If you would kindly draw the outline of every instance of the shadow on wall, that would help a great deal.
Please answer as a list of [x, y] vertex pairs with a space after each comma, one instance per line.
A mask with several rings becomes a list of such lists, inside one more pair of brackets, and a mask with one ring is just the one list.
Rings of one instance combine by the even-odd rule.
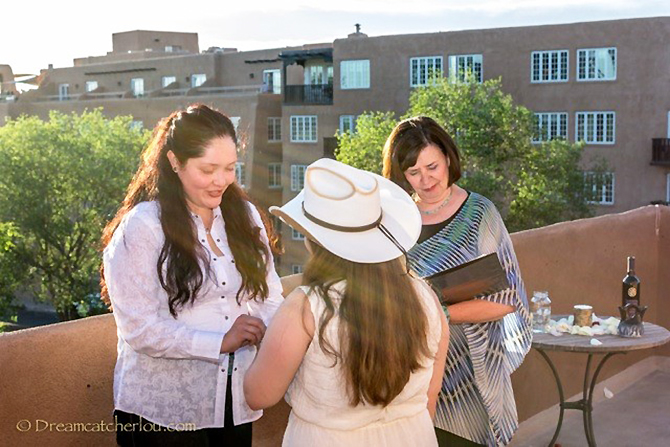
[[[116, 356], [116, 327], [111, 314], [0, 335], [0, 431], [5, 445], [91, 446], [114, 446], [112, 390], [113, 372]], [[564, 223], [518, 233], [512, 236], [529, 295], [534, 290], [549, 290], [553, 313], [568, 313], [574, 304], [587, 303], [593, 305], [597, 315], [613, 315], [620, 300], [621, 280], [624, 275], [626, 257], [633, 254], [637, 260], [637, 273], [642, 282], [641, 294], [643, 303], [650, 306], [646, 320], [666, 327], [670, 327], [670, 307], [666, 298], [670, 284], [670, 211], [667, 207], [649, 206], [624, 213]], [[555, 404], [557, 395], [550, 371], [536, 352], [531, 352], [524, 363], [512, 377], [521, 421]], [[289, 408], [283, 402], [265, 412], [265, 416], [254, 424], [254, 447], [280, 446]], [[563, 384], [569, 397], [582, 389], [583, 359], [562, 358], [555, 354], [560, 376], [570, 378]], [[601, 374], [601, 381], [650, 355], [670, 355], [669, 346], [613, 358]]]

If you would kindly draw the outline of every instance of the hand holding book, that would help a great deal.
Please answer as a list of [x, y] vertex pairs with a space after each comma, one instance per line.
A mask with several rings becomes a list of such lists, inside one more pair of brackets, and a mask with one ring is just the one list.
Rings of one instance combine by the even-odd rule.
[[500, 263], [496, 253], [490, 253], [479, 257], [450, 269], [423, 278], [434, 288], [441, 292], [440, 301], [444, 304], [452, 304], [495, 293], [510, 287], [506, 274]]

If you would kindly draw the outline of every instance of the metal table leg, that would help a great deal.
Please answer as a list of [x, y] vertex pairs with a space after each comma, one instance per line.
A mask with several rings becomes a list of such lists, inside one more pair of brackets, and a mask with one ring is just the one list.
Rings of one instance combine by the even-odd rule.
[[537, 349], [550, 367], [555, 379], [558, 390], [560, 402], [559, 407], [559, 417], [555, 432], [549, 444], [549, 447], [554, 447], [556, 441], [561, 430], [565, 409], [575, 409], [583, 412], [583, 421], [586, 439], [589, 447], [595, 447], [596, 443], [593, 430], [592, 413], [592, 406], [593, 394], [599, 373], [607, 360], [614, 355], [619, 354], [625, 354], [625, 352], [614, 352], [608, 353], [602, 358], [597, 367], [593, 376], [589, 380], [591, 361], [594, 354], [589, 354], [585, 370], [582, 400], [566, 402], [561, 381], [557, 371], [553, 363], [545, 351], [541, 349]]

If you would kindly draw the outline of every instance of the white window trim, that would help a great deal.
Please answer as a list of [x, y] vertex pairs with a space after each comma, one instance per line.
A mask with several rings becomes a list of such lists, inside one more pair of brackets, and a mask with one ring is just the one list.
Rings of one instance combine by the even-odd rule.
[[292, 264], [291, 269], [292, 267], [292, 274], [298, 274], [303, 273], [303, 265], [301, 264]]
[[[268, 189], [280, 189], [282, 186], [282, 163], [268, 163]], [[271, 179], [270, 172], [274, 170], [274, 177], [276, 182], [275, 184], [271, 183]]]
[[[610, 175], [612, 180], [611, 184], [612, 194], [612, 200], [610, 201], [603, 200], [606, 194], [606, 185], [604, 184], [602, 185], [602, 189], [599, 194], [600, 200], [592, 201], [586, 201], [591, 204], [607, 206], [611, 206], [615, 204], [615, 199], [616, 181], [614, 172], [604, 172], [605, 175]], [[585, 176], [591, 175], [595, 175], [597, 173], [590, 171], [584, 173]]]
[[[281, 94], [281, 69], [265, 69], [263, 71], [262, 78], [263, 86], [268, 88], [269, 84], [266, 81], [268, 74], [273, 79], [272, 86], [272, 91], [266, 90], [267, 93], [277, 94]], [[275, 79], [278, 81], [275, 83]]]
[[[268, 117], [268, 142], [281, 142], [281, 117]], [[273, 128], [273, 132], [272, 139], [270, 137], [269, 133], [269, 129], [272, 124]], [[279, 138], [276, 138], [277, 134], [276, 129], [278, 124], [279, 134]]]
[[[351, 90], [370, 89], [370, 75], [371, 77], [370, 68], [370, 59], [358, 59], [356, 60], [342, 60], [340, 63], [340, 88], [343, 90]], [[351, 74], [351, 71], [344, 71], [343, 66], [348, 63], [355, 63], [362, 66], [367, 65], [367, 68], [362, 70], [361, 78], [362, 82], [360, 84], [356, 82], [350, 81], [345, 83], [346, 78], [344, 74]], [[360, 64], [365, 62], [368, 64]], [[348, 84], [352, 84], [352, 86], [348, 86]], [[358, 68], [358, 65], [354, 66]], [[353, 78], [356, 79], [355, 75]]]
[[667, 114], [667, 129], [666, 138], [670, 138], [670, 111], [668, 111]]
[[[560, 135], [560, 119], [559, 122], [558, 129], [557, 129], [559, 133], [555, 139], [559, 139], [562, 138], [567, 141], [568, 139], [569, 113], [565, 112], [537, 112], [533, 114], [536, 119], [539, 115], [543, 116], [549, 116], [553, 115], [560, 116], [564, 116], [566, 125], [565, 128], [565, 135]], [[537, 144], [546, 142], [554, 140], [552, 138], [546, 139], [536, 139], [534, 134], [532, 138], [532, 143]]]
[[[616, 144], [616, 112], [611, 110], [607, 111], [581, 111], [575, 112], [575, 119], [574, 123], [575, 129], [575, 142], [582, 141], [588, 145], [612, 145]], [[609, 113], [613, 114], [613, 139], [611, 142], [607, 141], [600, 142], [592, 141], [592, 142], [580, 139], [578, 123], [580, 114], [591, 114], [595, 115], [600, 114], [607, 114]]]
[[[448, 56], [448, 68], [449, 72], [448, 74], [449, 78], [452, 82], [457, 81], [461, 82], [465, 80], [459, 79], [459, 72], [453, 73], [451, 68], [453, 59], [455, 61], [453, 65], [457, 66], [459, 58], [463, 58], [472, 57], [474, 62], [475, 57], [479, 57], [481, 66], [478, 82], [482, 83], [484, 78], [483, 65], [483, 54], [456, 54]], [[474, 69], [471, 73], [475, 74]]]
[[58, 95], [59, 101], [65, 101], [70, 99], [69, 88], [69, 84], [67, 83], [63, 83], [58, 85]]
[[[292, 115], [290, 118], [290, 141], [294, 143], [318, 143], [318, 115]], [[302, 134], [304, 138], [300, 139], [297, 139], [294, 133], [294, 127], [293, 123], [296, 119], [296, 127], [302, 127]], [[311, 135], [311, 121], [314, 120], [315, 128], [314, 135]], [[306, 131], [307, 127], [306, 122], [307, 122], [310, 129], [310, 135], [311, 139], [307, 139]]]
[[341, 135], [342, 134], [346, 131], [343, 130], [345, 121], [350, 119], [350, 133], [354, 134], [355, 132], [356, 134], [356, 123], [359, 115], [349, 114], [345, 115], [340, 115], [339, 118], [339, 125], [338, 129]]
[[[617, 80], [618, 72], [618, 54], [617, 47], [599, 47], [597, 48], [580, 48], [576, 50], [576, 69], [575, 78], [577, 82], [609, 82]], [[594, 79], [588, 78], [580, 79], [579, 74], [579, 51], [604, 50], [614, 49], [615, 58], [614, 75], [612, 78], [601, 78], [603, 79], [593, 78]]]
[[[135, 97], [141, 97], [145, 96], [144, 82], [144, 78], [132, 78], [130, 83], [131, 89], [132, 92]], [[141, 85], [141, 89], [136, 88], [137, 84]]]
[[305, 240], [305, 236], [301, 233], [295, 229], [291, 228], [292, 236], [292, 240], [297, 241], [303, 241]]
[[[444, 60], [443, 56], [439, 56], [425, 56], [411, 57], [409, 60], [409, 83], [410, 87], [420, 87], [425, 86], [430, 84], [428, 82], [424, 83], [420, 83], [412, 84], [412, 61], [416, 60], [431, 59], [436, 60], [440, 59], [441, 71], [441, 75], [444, 76], [445, 70], [444, 64]], [[426, 74], [429, 76], [429, 73]]]
[[291, 191], [296, 192], [300, 191], [304, 187], [304, 183], [302, 186], [298, 184], [299, 182], [299, 172], [302, 168], [303, 174], [303, 184], [304, 182], [304, 178], [307, 165], [291, 165], [291, 173], [290, 171], [291, 176], [290, 187]]
[[[562, 83], [569, 82], [570, 64], [570, 54], [569, 50], [562, 49], [560, 50], [539, 50], [531, 52], [530, 63], [530, 77], [531, 83], [535, 84], [550, 83]], [[566, 69], [566, 79], [550, 80], [533, 80], [533, 56], [536, 54], [557, 53], [561, 53], [563, 52], [567, 52]]]

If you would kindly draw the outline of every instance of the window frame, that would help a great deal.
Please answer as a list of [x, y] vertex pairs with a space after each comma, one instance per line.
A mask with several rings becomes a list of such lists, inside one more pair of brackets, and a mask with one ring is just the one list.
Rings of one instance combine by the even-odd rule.
[[239, 161], [235, 163], [235, 178], [237, 183], [241, 188], [245, 188], [246, 186], [246, 176], [245, 163], [243, 162], [239, 162]]
[[[616, 144], [616, 111], [577, 111], [575, 114], [575, 142], [584, 141], [585, 144], [592, 145], [612, 145]], [[596, 117], [601, 114], [606, 116], [603, 119], [603, 136], [606, 136], [607, 132], [608, 122], [606, 118], [608, 114], [612, 114], [612, 141], [598, 141], [594, 139], [588, 140], [586, 139], [586, 135], [588, 135], [589, 131], [587, 127], [589, 116], [592, 115], [593, 124], [592, 135], [597, 135], [598, 117]], [[580, 122], [580, 116], [583, 115], [585, 120], [584, 127], [585, 138], [581, 139], [579, 134]]]
[[[318, 115], [290, 115], [290, 142], [295, 143], [305, 143], [310, 144], [318, 142]], [[302, 138], [298, 140], [296, 133], [300, 130]], [[309, 135], [306, 134], [308, 128], [309, 130]], [[305, 123], [309, 120], [308, 124]], [[312, 137], [309, 139], [306, 137]]]
[[[593, 196], [597, 196], [599, 200], [591, 200], [587, 198], [587, 202], [590, 204], [611, 206], [615, 204], [615, 189], [616, 185], [615, 174], [614, 172], [604, 172], [600, 173], [591, 171], [584, 171], [585, 183], [587, 182], [586, 178], [590, 176], [594, 177], [597, 175], [603, 175], [609, 177], [611, 182], [603, 182], [601, 191], [597, 191], [597, 182], [591, 182]], [[608, 192], [608, 188], [611, 189], [611, 200], [607, 200]]]
[[430, 67], [427, 66], [425, 69], [426, 83], [420, 83], [419, 80], [420, 75], [417, 75], [417, 81], [416, 84], [413, 80], [413, 62], [417, 60], [417, 69], [421, 69], [420, 65], [422, 61], [427, 64], [429, 60], [432, 60], [434, 66], [435, 65], [435, 61], [440, 60], [440, 76], [444, 76], [444, 58], [440, 54], [435, 56], [426, 56], [410, 57], [409, 62], [409, 84], [411, 88], [420, 87], [430, 85], [429, 80], [430, 79], [429, 74]]
[[[88, 93], [92, 92], [98, 88], [99, 86], [99, 84], [97, 80], [92, 80], [90, 81], [85, 81], [85, 92]], [[95, 85], [94, 89], [89, 87], [93, 85]]]
[[[370, 59], [353, 59], [351, 60], [344, 60], [340, 61], [340, 88], [343, 90], [351, 90], [370, 89], [370, 78], [371, 74], [370, 67]], [[354, 79], [350, 83], [346, 80], [350, 78]], [[345, 65], [346, 63], [347, 70], [345, 70]]]
[[[617, 47], [612, 46], [612, 47], [584, 48], [576, 49], [576, 77], [577, 82], [600, 82], [615, 81], [617, 80], [618, 64], [618, 54]], [[580, 52], [587, 52], [585, 62], [587, 65], [585, 68], [585, 74], [588, 70], [588, 52], [591, 51], [598, 51], [600, 50], [605, 51], [614, 50], [614, 70], [613, 77], [607, 78], [591, 78], [587, 77], [583, 78], [580, 77]], [[597, 72], [598, 68], [597, 66], [598, 58], [596, 53], [595, 58], [595, 65], [594, 72]]]
[[[555, 83], [560, 83], [569, 82], [570, 60], [570, 52], [566, 49], [560, 49], [556, 50], [537, 50], [531, 52], [530, 65], [530, 81], [532, 84]], [[548, 55], [550, 58], [553, 53], [558, 53], [559, 59], [559, 67], [558, 69], [559, 73], [563, 73], [562, 67], [560, 66], [561, 62], [561, 55], [566, 54], [565, 69], [565, 79], [546, 79], [548, 80], [541, 79], [543, 62], [542, 56]], [[536, 80], [534, 78], [534, 55], [539, 55], [540, 57], [538, 74], [540, 75], [540, 79]], [[549, 66], [551, 63], [551, 59], [549, 59]]]
[[268, 117], [268, 142], [271, 143], [281, 142], [282, 135], [281, 130], [281, 117]]
[[293, 228], [291, 228], [291, 232], [292, 240], [295, 241], [304, 241], [305, 239], [305, 235]]
[[[168, 87], [168, 86], [174, 82], [176, 82], [176, 76], [162, 76], [161, 79], [161, 87], [164, 88]], [[168, 79], [172, 79], [172, 81], [168, 83], [166, 83], [167, 78]]]
[[[130, 87], [134, 97], [139, 98], [145, 96], [144, 82], [144, 78], [131, 78]], [[136, 87], [139, 85], [141, 88]]]
[[[293, 192], [297, 192], [301, 191], [304, 187], [304, 183], [306, 170], [308, 165], [295, 164], [291, 165], [291, 169], [290, 176], [291, 174], [290, 189]], [[301, 172], [302, 170], [302, 186], [300, 180]]]
[[[561, 139], [568, 140], [568, 136], [569, 116], [568, 112], [534, 112], [534, 120], [545, 118], [549, 118], [549, 123], [548, 138], [545, 138], [537, 139], [539, 123], [535, 122], [534, 126], [535, 130], [534, 134], [532, 138], [532, 143], [537, 144], [551, 141], [557, 139]], [[550, 136], [553, 119], [557, 119], [556, 127], [557, 131], [557, 135], [554, 137]], [[565, 121], [564, 126], [564, 135], [560, 135], [562, 126], [561, 119], [563, 117]]]
[[282, 162], [272, 162], [268, 164], [268, 189], [281, 189], [282, 185]]
[[[190, 81], [191, 79], [191, 88], [198, 88], [202, 86], [207, 80], [207, 74], [205, 73], [198, 73], [194, 74], [191, 74]], [[196, 85], [196, 79], [200, 79], [200, 77], [204, 77], [203, 81]]]
[[[465, 77], [461, 78], [461, 74], [458, 68], [459, 60], [462, 58], [472, 58], [473, 67], [477, 62], [474, 58], [480, 58], [479, 62], [480, 66], [478, 76], [478, 83], [483, 83], [483, 54], [456, 54], [448, 56], [448, 73], [449, 79], [453, 82], [465, 82]], [[456, 72], [452, 71], [452, 64], [456, 70]], [[476, 70], [472, 69], [473, 74], [476, 74]], [[466, 66], [466, 71], [468, 68]]]

